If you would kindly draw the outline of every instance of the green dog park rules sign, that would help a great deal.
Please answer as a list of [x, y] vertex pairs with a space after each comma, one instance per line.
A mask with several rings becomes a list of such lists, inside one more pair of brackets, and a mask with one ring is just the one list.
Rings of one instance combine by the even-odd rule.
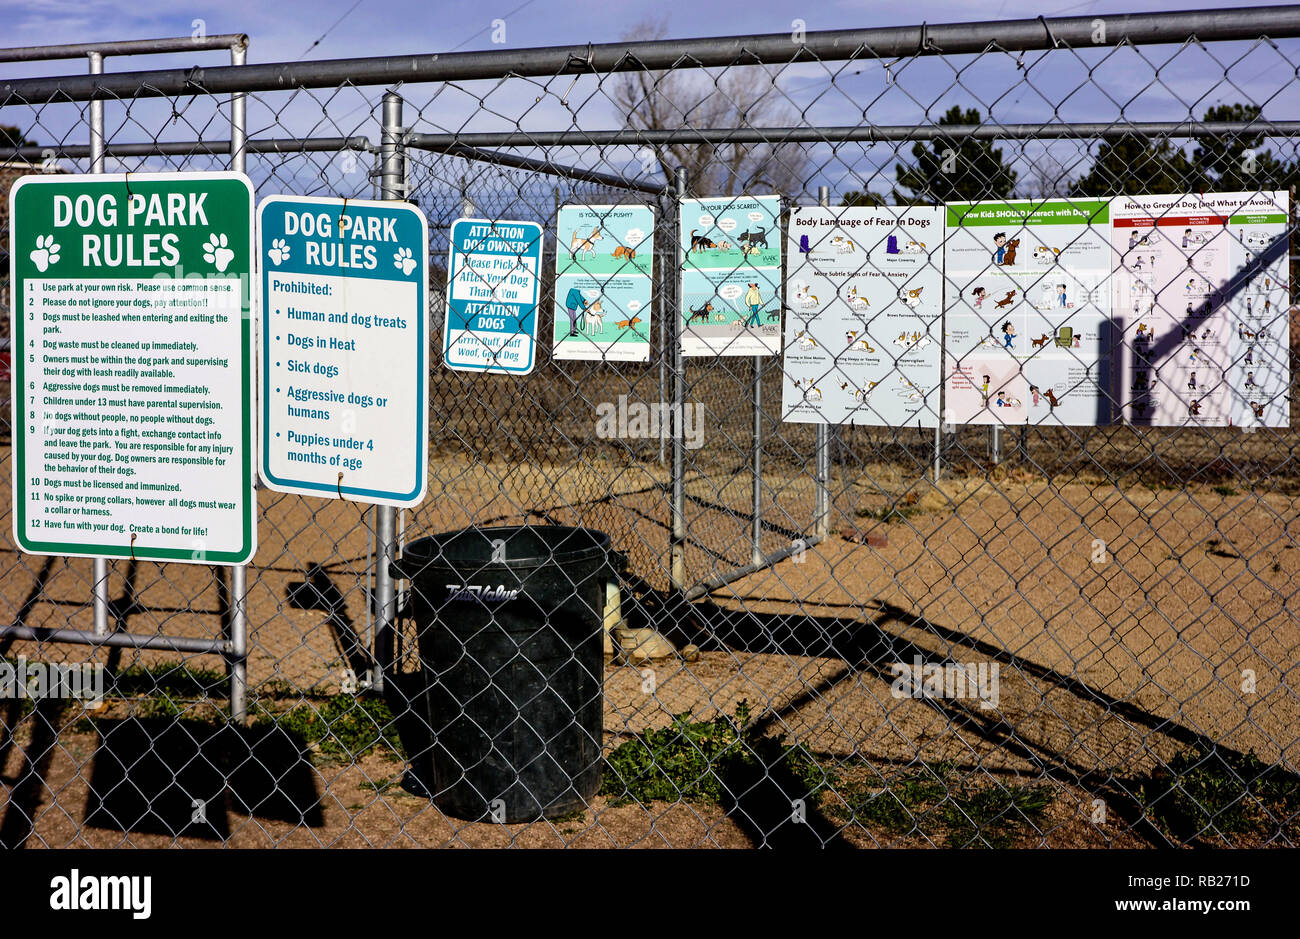
[[25, 177], [11, 190], [11, 304], [14, 531], [17, 544], [28, 553], [230, 564], [245, 563], [255, 551], [252, 425], [251, 316], [253, 189], [242, 173], [194, 173]]

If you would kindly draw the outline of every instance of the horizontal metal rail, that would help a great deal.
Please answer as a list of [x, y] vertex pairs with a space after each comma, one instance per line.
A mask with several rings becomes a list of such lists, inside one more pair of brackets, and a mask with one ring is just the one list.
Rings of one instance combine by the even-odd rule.
[[[572, 74], [872, 59], [1026, 51], [1054, 48], [1292, 38], [1300, 36], [1300, 4], [1246, 8], [1047, 18], [808, 32], [797, 40], [790, 33], [532, 48], [163, 70], [22, 79], [0, 83], [0, 106], [54, 101], [153, 97], [347, 86], [398, 85], [403, 83], [554, 76]], [[1105, 26], [1105, 43], [1094, 42], [1099, 19]]]
[[1142, 137], [1202, 137], [1226, 135], [1256, 135], [1285, 137], [1300, 134], [1300, 121], [1185, 122], [1004, 124], [992, 123], [977, 125], [874, 125], [815, 127], [726, 128], [653, 130], [634, 129], [479, 132], [456, 134], [413, 134], [410, 145], [424, 149], [444, 149], [454, 143], [472, 147], [581, 146], [756, 143], [812, 143], [982, 139], [1113, 139], [1131, 135]]
[[248, 34], [218, 34], [199, 37], [179, 37], [8, 48], [0, 49], [0, 63], [9, 63], [84, 58], [94, 53], [107, 57], [164, 54], [192, 51], [226, 50], [234, 48], [246, 48], [249, 42]]
[[22, 640], [145, 649], [158, 649], [188, 653], [229, 654], [233, 648], [229, 640], [155, 635], [143, 635], [125, 632], [112, 632], [102, 635], [89, 630], [57, 629], [23, 626], [0, 627], [0, 638]]
[[423, 145], [419, 142], [420, 135], [411, 135], [410, 144], [412, 148], [462, 157], [471, 160], [533, 171], [575, 180], [654, 195], [660, 195], [666, 190], [666, 184], [656, 184], [600, 171], [558, 164], [552, 161], [451, 143], [446, 145], [435, 143]]
[[[880, 142], [943, 139], [1113, 139], [1126, 136], [1192, 138], [1228, 136], [1300, 137], [1300, 121], [1185, 122], [942, 125], [907, 125], [653, 130], [619, 129], [596, 131], [519, 131], [407, 135], [410, 147], [657, 195], [664, 189], [655, 183], [484, 148], [489, 147], [564, 146], [568, 147], [684, 143]], [[261, 154], [374, 150], [367, 136], [356, 135], [348, 137], [251, 139], [246, 144], [248, 152]], [[111, 157], [153, 156], [228, 155], [230, 142], [171, 141], [108, 144], [106, 154]], [[92, 155], [88, 145], [0, 147], [0, 159], [40, 160], [47, 157], [82, 158]]]
[[[231, 151], [231, 142], [226, 141], [183, 141], [127, 143], [108, 144], [103, 150], [108, 157], [176, 156], [210, 155], [228, 157]], [[363, 136], [319, 138], [280, 138], [248, 140], [244, 146], [245, 152], [262, 154], [319, 152], [333, 152], [347, 150], [365, 151], [371, 149], [369, 139]], [[92, 156], [89, 145], [61, 145], [39, 146], [27, 145], [19, 148], [0, 148], [0, 161], [8, 159], [42, 160], [51, 156], [72, 159]]]

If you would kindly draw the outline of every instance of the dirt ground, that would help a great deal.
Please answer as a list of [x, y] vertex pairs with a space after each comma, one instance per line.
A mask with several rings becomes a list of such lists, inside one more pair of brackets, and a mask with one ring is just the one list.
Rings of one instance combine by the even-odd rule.
[[[1024, 846], [1142, 845], [1139, 822], [1122, 806], [1140, 778], [1189, 748], [1223, 747], [1296, 766], [1299, 695], [1289, 679], [1300, 645], [1292, 604], [1300, 556], [1293, 543], [1297, 497], [1272, 484], [1114, 487], [1082, 476], [1053, 482], [1021, 469], [926, 482], [882, 464], [836, 479], [832, 537], [771, 567], [733, 582], [655, 626], [704, 650], [697, 660], [667, 659], [644, 668], [609, 663], [604, 681], [606, 750], [640, 732], [669, 725], [675, 713], [706, 721], [748, 703], [764, 731], [810, 749], [826, 765], [881, 770], [946, 761], [971, 778], [1046, 784], [1054, 794], [1043, 820], [1016, 838]], [[391, 784], [403, 767], [375, 753], [354, 765], [312, 765], [322, 815], [315, 824], [229, 813], [229, 845], [746, 846], [765, 840], [740, 812], [693, 804], [611, 805], [599, 798], [580, 819], [512, 826], [457, 822]], [[610, 532], [649, 586], [665, 584], [669, 565], [667, 473], [658, 463], [473, 461], [445, 455], [434, 462], [429, 499], [403, 519], [407, 538], [473, 524], [547, 521], [585, 524]], [[366, 507], [261, 492], [260, 546], [248, 578], [252, 690], [314, 696], [338, 691], [348, 661], [323, 612], [290, 606], [286, 593], [310, 563], [324, 563], [358, 635], [367, 637], [365, 569], [370, 539]], [[205, 566], [116, 563], [109, 594], [136, 601], [124, 610], [128, 630], [188, 636], [219, 636], [223, 612], [217, 574]], [[95, 769], [96, 735], [73, 721], [44, 765], [32, 845], [212, 843], [203, 839], [86, 826], [87, 785]], [[32, 626], [90, 628], [90, 562], [22, 556], [11, 548], [7, 505], [0, 559], [2, 618]], [[697, 583], [749, 559], [749, 476], [739, 471], [688, 478], [687, 580]], [[999, 684], [996, 707], [975, 701], [897, 696], [893, 664], [914, 662], [997, 663]], [[811, 480], [805, 472], [772, 470], [767, 476], [765, 551], [783, 547], [808, 529]], [[33, 731], [22, 726], [0, 751], [0, 792], [7, 802], [22, 774]], [[0, 654], [49, 660], [84, 660], [86, 648], [0, 641]], [[841, 838], [857, 846], [925, 844], [925, 839], [850, 825]], [[97, 652], [117, 667], [179, 660], [170, 653]], [[214, 656], [190, 656], [191, 668], [221, 669]], [[1098, 801], [1114, 809], [1106, 826], [1092, 822]], [[833, 834], [833, 791], [818, 810]]]

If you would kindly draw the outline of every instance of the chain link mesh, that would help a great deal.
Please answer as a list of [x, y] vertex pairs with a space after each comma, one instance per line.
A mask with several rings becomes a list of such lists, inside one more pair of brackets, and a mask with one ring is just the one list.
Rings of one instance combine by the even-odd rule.
[[[420, 670], [418, 616], [451, 612], [402, 581], [391, 672], [377, 688], [374, 508], [258, 490], [260, 548], [247, 573], [249, 720], [229, 721], [229, 685], [222, 657], [0, 638], [5, 661], [102, 662], [110, 681], [103, 704], [0, 699], [0, 845], [713, 845], [996, 846], [1289, 845], [1299, 840], [1294, 513], [1300, 488], [1294, 428], [947, 426], [933, 430], [845, 425], [826, 430], [828, 519], [819, 519], [818, 430], [781, 421], [782, 357], [676, 358], [677, 167], [690, 197], [778, 192], [785, 209], [819, 203], [824, 186], [833, 205], [1292, 188], [1300, 169], [1295, 136], [1269, 130], [1297, 104], [1296, 42], [1269, 38], [1217, 42], [1211, 30], [1182, 43], [1017, 48], [994, 41], [979, 54], [792, 56], [785, 64], [702, 66], [684, 55], [673, 69], [583, 70], [404, 85], [408, 195], [430, 219], [430, 475], [428, 500], [398, 517], [400, 542], [472, 526], [572, 524], [604, 531], [628, 562], [620, 580], [624, 631], [607, 642], [600, 688], [602, 788], [567, 815], [521, 822], [456, 817], [399, 785], [419, 735], [392, 692]], [[643, 364], [555, 360], [543, 315], [536, 371], [524, 378], [472, 375], [440, 366], [450, 223], [460, 216], [540, 222], [544, 230], [542, 310], [555, 310], [556, 213], [561, 204], [650, 204], [656, 212], [651, 361]], [[259, 192], [375, 198], [380, 90], [347, 84], [247, 93], [248, 172]], [[229, 166], [230, 95], [151, 96], [145, 87], [104, 101], [108, 172], [213, 170]], [[112, 628], [137, 634], [214, 638], [231, 627], [229, 569], [114, 561], [108, 582]], [[5, 487], [0, 620], [20, 627], [91, 629], [92, 561], [22, 555], [11, 542], [11, 489]], [[0, 123], [16, 130], [0, 158], [4, 189], [27, 172], [87, 172], [91, 104], [9, 97]], [[648, 404], [697, 402], [705, 444], [682, 452], [678, 481], [671, 438], [609, 438], [597, 433], [596, 407], [620, 398]], [[998, 697], [898, 694], [898, 665], [993, 672]], [[0, 303], [9, 304], [8, 221], [0, 245]], [[681, 485], [680, 570], [674, 566], [674, 483]], [[1289, 301], [1278, 322], [1293, 363], [1295, 341]], [[1191, 124], [1244, 122], [1233, 132], [1192, 134]], [[500, 676], [520, 660], [461, 663]], [[8, 429], [0, 460], [11, 475]]]

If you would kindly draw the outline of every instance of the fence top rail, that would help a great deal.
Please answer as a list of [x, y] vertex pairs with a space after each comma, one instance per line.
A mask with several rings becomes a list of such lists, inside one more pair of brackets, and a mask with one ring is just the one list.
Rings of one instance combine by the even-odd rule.
[[1290, 38], [1300, 37], [1300, 4], [1278, 6], [1009, 20], [808, 32], [798, 37], [790, 33], [531, 48], [146, 71], [24, 79], [0, 83], [0, 106], [58, 100], [69, 101], [318, 88], [349, 84], [359, 86], [500, 78], [504, 76], [541, 77], [565, 74], [825, 61], [979, 53], [992, 50], [1016, 52], [1057, 48]]
[[98, 42], [7, 48], [0, 48], [0, 63], [10, 63], [84, 58], [95, 53], [108, 57], [163, 54], [197, 51], [240, 49], [248, 48], [249, 36], [241, 33], [212, 35]]
[[1145, 138], [1193, 138], [1231, 136], [1293, 137], [1300, 135], [1300, 121], [1241, 121], [1113, 122], [1004, 124], [990, 121], [976, 125], [884, 125], [802, 126], [581, 130], [476, 132], [409, 135], [409, 145], [417, 149], [444, 150], [454, 147], [564, 147], [683, 144], [816, 143], [981, 139], [1112, 139], [1131, 136]]

